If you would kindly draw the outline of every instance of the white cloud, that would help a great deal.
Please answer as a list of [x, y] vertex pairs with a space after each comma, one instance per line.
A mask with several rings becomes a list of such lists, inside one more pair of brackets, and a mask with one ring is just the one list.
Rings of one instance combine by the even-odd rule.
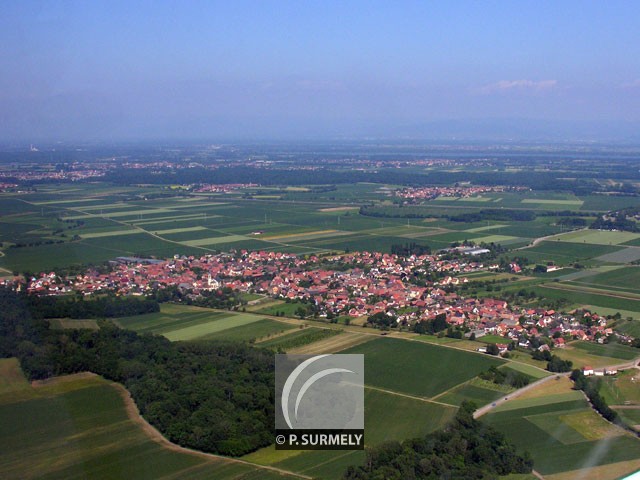
[[501, 92], [516, 91], [532, 91], [537, 92], [551, 89], [557, 86], [557, 80], [542, 80], [538, 81], [521, 79], [519, 80], [501, 80], [497, 82], [483, 86], [478, 89], [478, 92], [482, 94], [489, 94]]

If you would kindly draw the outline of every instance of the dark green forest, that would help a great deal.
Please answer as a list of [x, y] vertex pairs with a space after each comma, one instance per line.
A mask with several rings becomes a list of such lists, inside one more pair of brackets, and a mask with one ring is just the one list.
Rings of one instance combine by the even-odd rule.
[[467, 479], [481, 479], [494, 478], [512, 473], [529, 473], [532, 469], [533, 463], [528, 453], [520, 456], [502, 434], [490, 426], [485, 425], [473, 418], [474, 404], [465, 401], [453, 421], [442, 431], [435, 432], [424, 437], [400, 442], [388, 442], [368, 450], [364, 467], [349, 467], [343, 478], [347, 480]]
[[81, 296], [38, 296], [32, 295], [24, 298], [30, 310], [37, 318], [71, 318], [75, 319], [94, 318], [107, 318], [127, 316], [158, 312], [161, 308], [157, 300], [145, 298], [106, 296], [96, 297], [86, 300]]
[[272, 443], [272, 432], [274, 424], [274, 353], [238, 343], [218, 342], [171, 342], [161, 336], [143, 335], [119, 328], [107, 321], [100, 321], [100, 330], [52, 330], [46, 320], [38, 316], [43, 310], [30, 310], [28, 297], [0, 288], [0, 357], [18, 357], [24, 372], [31, 379], [41, 379], [56, 375], [90, 371], [123, 384], [131, 393], [143, 416], [174, 443], [207, 452], [239, 456]]

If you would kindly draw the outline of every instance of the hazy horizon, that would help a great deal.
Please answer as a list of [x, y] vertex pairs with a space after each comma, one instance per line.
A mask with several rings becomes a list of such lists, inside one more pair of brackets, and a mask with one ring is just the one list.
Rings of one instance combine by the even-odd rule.
[[122, 141], [156, 139], [326, 139], [368, 138], [434, 140], [640, 142], [640, 46], [636, 33], [640, 12], [632, 2], [605, 3], [599, 2], [393, 2], [179, 2], [24, 2], [6, 4], [0, 23], [0, 52], [4, 74], [0, 78], [0, 141]]

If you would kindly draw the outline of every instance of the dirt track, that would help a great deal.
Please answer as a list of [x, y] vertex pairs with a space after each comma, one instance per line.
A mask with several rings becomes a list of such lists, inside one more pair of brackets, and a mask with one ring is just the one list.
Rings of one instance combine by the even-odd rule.
[[273, 467], [260, 465], [234, 458], [207, 453], [179, 446], [169, 441], [156, 429], [151, 425], [141, 416], [137, 406], [131, 397], [129, 392], [121, 385], [117, 383], [110, 384], [117, 390], [124, 402], [126, 411], [129, 418], [139, 426], [144, 431], [147, 436], [167, 449], [177, 452], [201, 457], [206, 459], [238, 463], [260, 469], [268, 470], [276, 472], [280, 474], [292, 477], [312, 480], [312, 477]]

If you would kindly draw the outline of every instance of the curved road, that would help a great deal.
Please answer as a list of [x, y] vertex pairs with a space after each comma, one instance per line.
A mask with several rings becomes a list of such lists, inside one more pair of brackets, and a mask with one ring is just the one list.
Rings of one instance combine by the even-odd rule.
[[[477, 409], [474, 413], [474, 418], [479, 418], [487, 413], [508, 401], [516, 398], [526, 392], [552, 379], [563, 376], [569, 376], [572, 372], [564, 372], [554, 374], [536, 381], [497, 400]], [[608, 366], [599, 368], [599, 369], [611, 369], [611, 368], [619, 370], [632, 368], [636, 368], [638, 363], [640, 360], [640, 356], [631, 361], [621, 364]]]
[[574, 230], [570, 230], [566, 232], [562, 232], [558, 234], [554, 234], [542, 237], [535, 238], [531, 243], [523, 247], [513, 249], [514, 251], [523, 250], [534, 247], [539, 243], [550, 239], [556, 237], [572, 232], [577, 232], [582, 231], [589, 230], [587, 227], [582, 229]]
[[[508, 401], [516, 398], [526, 392], [552, 379], [555, 379], [564, 376], [569, 376], [571, 372], [563, 372], [548, 376], [530, 384], [505, 396], [478, 409], [474, 412], [473, 417], [476, 419], [496, 408]], [[623, 364], [604, 367], [602, 368], [614, 368], [618, 369], [633, 368], [638, 368], [638, 361], [640, 361], [640, 357], [636, 357], [633, 361]], [[544, 480], [544, 477], [534, 469], [531, 473], [537, 478], [541, 480]]]

